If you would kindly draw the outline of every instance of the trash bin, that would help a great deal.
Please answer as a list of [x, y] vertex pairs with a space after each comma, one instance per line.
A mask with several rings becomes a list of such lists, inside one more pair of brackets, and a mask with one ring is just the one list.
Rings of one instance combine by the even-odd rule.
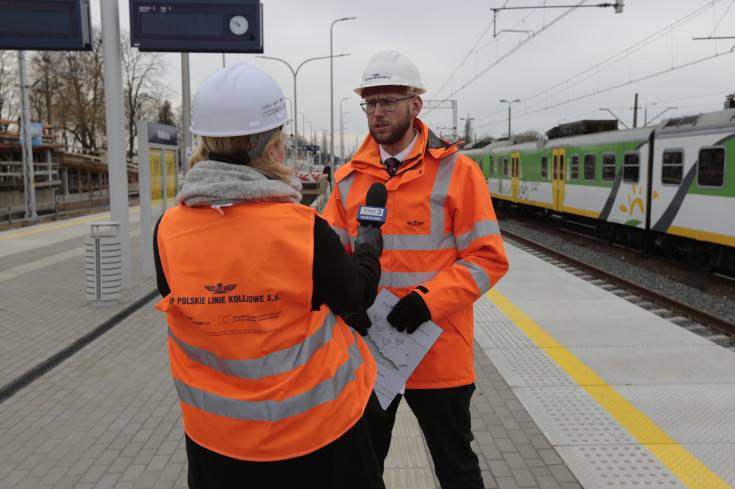
[[85, 237], [85, 253], [86, 295], [92, 306], [105, 306], [118, 304], [122, 291], [122, 250], [120, 234], [120, 223], [107, 221], [91, 224], [91, 235]]

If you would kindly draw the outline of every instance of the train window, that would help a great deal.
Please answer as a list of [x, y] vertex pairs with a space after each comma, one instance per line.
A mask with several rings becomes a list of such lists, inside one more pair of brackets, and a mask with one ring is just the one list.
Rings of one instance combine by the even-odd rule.
[[700, 187], [722, 187], [724, 184], [725, 162], [725, 149], [721, 147], [705, 148], [700, 149], [698, 163], [697, 182]]
[[592, 153], [593, 154], [584, 154], [584, 180], [589, 181], [594, 181], [596, 178], [596, 154]]
[[571, 180], [575, 180], [575, 181], [579, 179], [579, 156], [575, 154], [576, 155], [572, 155], [571, 159], [570, 176]]
[[541, 159], [541, 178], [544, 179], [548, 179], [548, 160], [547, 156], [542, 156]]
[[683, 151], [664, 151], [662, 159], [662, 184], [671, 184], [678, 185], [682, 183], [683, 167]]
[[640, 165], [640, 154], [637, 152], [624, 153], [623, 170], [623, 181], [627, 183], [639, 183]]
[[604, 153], [602, 157], [602, 181], [614, 181], [616, 172], [616, 153]]
[[505, 176], [509, 176], [509, 171], [508, 158], [504, 158], [503, 161], [503, 175]]

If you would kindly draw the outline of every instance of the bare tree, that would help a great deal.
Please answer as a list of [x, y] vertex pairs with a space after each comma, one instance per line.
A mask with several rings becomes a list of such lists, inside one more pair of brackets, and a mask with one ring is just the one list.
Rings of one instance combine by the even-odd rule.
[[137, 135], [136, 120], [154, 119], [158, 112], [160, 105], [158, 101], [166, 99], [167, 88], [161, 80], [166, 68], [164, 60], [160, 53], [145, 53], [132, 48], [127, 34], [123, 36], [121, 49], [122, 53], [124, 88], [124, 105], [127, 128], [128, 148], [128, 156], [132, 157], [134, 150], [134, 142]]
[[[67, 138], [71, 136], [72, 142], [85, 149], [96, 150], [102, 147], [105, 133], [105, 113], [102, 45], [99, 31], [95, 31], [92, 52], [64, 52], [62, 61], [58, 63], [52, 71], [60, 86], [57, 92], [58, 96], [51, 117], [55, 124], [63, 129], [64, 142], [68, 143]], [[47, 77], [53, 77], [50, 73]]]
[[26, 82], [30, 85], [29, 96], [31, 108], [31, 117], [48, 125], [55, 125], [57, 117], [56, 108], [61, 96], [62, 83], [58, 76], [53, 71], [57, 65], [63, 61], [63, 53], [46, 51], [38, 52], [30, 61], [30, 79]]
[[[105, 146], [106, 129], [102, 41], [100, 32], [95, 29], [92, 52], [38, 52], [31, 60], [29, 83], [35, 84], [29, 94], [32, 108], [32, 117], [61, 129], [62, 144], [80, 146], [85, 149], [96, 150]], [[160, 53], [142, 53], [132, 48], [126, 34], [121, 43], [125, 115], [126, 121], [128, 155], [132, 155], [137, 134], [135, 121], [141, 119], [153, 120], [164, 107], [164, 102], [168, 103], [168, 113], [173, 114], [170, 102], [166, 101], [167, 87], [161, 80], [166, 67]], [[17, 96], [17, 82], [13, 83], [15, 76], [13, 61], [18, 62], [8, 52], [0, 51], [0, 118], [5, 111], [11, 117]]]
[[9, 120], [14, 119], [15, 114], [18, 109], [17, 105], [18, 91], [18, 77], [15, 69], [18, 63], [17, 53], [13, 51], [0, 50], [0, 119], [4, 118]]

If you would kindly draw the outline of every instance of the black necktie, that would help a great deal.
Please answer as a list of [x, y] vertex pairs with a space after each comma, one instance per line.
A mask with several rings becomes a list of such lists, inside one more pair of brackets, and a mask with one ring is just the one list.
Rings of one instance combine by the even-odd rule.
[[401, 161], [396, 158], [391, 157], [391, 158], [386, 159], [384, 163], [385, 166], [387, 171], [391, 177], [394, 176], [397, 169], [401, 162]]

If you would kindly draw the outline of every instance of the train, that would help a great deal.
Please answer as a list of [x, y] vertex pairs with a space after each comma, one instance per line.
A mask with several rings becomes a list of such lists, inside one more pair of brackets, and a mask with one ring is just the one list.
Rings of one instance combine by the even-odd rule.
[[717, 111], [666, 119], [656, 125], [619, 130], [615, 120], [613, 129], [599, 121], [581, 121], [558, 126], [547, 133], [547, 139], [529, 142], [497, 141], [483, 147], [466, 149], [460, 151], [475, 161], [481, 169], [496, 207], [512, 207], [585, 223], [598, 237], [642, 250], [658, 249], [671, 256], [685, 258], [707, 270], [735, 273], [735, 107]]

